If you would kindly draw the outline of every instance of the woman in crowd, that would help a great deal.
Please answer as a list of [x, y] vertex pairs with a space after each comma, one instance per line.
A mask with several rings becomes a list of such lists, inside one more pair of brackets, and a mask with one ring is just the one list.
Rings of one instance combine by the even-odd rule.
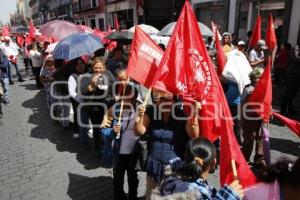
[[176, 173], [164, 179], [159, 187], [160, 195], [165, 196], [171, 195], [177, 193], [181, 193], [194, 192], [194, 199], [201, 200], [239, 200], [243, 198], [244, 192], [241, 185], [237, 181], [233, 181], [229, 186], [225, 184], [222, 188], [218, 191], [214, 188], [208, 185], [207, 178], [210, 172], [214, 171], [215, 166], [216, 162], [216, 151], [215, 147], [208, 139], [202, 138], [193, 138], [188, 144], [186, 148], [185, 155], [184, 163], [181, 167], [176, 170]]
[[[81, 92], [85, 99], [85, 103], [91, 103], [88, 105], [81, 108], [86, 109], [86, 113], [87, 112], [92, 124], [93, 130], [93, 137], [95, 144], [95, 150], [101, 150], [102, 142], [101, 137], [96, 137], [99, 135], [100, 125], [103, 119], [105, 109], [111, 107], [114, 101], [112, 93], [112, 87], [115, 81], [115, 78], [109, 70], [106, 70], [105, 62], [106, 62], [105, 58], [101, 57], [95, 57], [92, 62], [92, 74], [87, 74], [81, 78], [80, 83], [81, 84], [80, 88]], [[83, 124], [88, 124], [88, 120], [86, 121], [82, 121]]]
[[[69, 77], [68, 82], [68, 88], [69, 94], [71, 98], [71, 101], [74, 113], [73, 119], [74, 125], [74, 131], [75, 133], [79, 133], [78, 117], [80, 117], [80, 111], [79, 114], [77, 109], [79, 105], [79, 104], [83, 102], [82, 96], [78, 94], [78, 89], [79, 91], [78, 84], [79, 76], [87, 72], [87, 67], [83, 59], [81, 58], [77, 58], [71, 61], [71, 65], [74, 66], [74, 73]], [[81, 142], [83, 142], [82, 139]]]
[[35, 77], [36, 84], [38, 88], [42, 88], [43, 86], [40, 80], [40, 77], [39, 77], [41, 69], [43, 65], [43, 59], [42, 54], [38, 49], [38, 45], [36, 44], [31, 44], [33, 45], [30, 51], [29, 52], [31, 61], [32, 61], [33, 70], [33, 74]]
[[[108, 112], [104, 120], [103, 126], [112, 125], [107, 128], [103, 128], [101, 132], [103, 137], [108, 141], [110, 141], [107, 145], [111, 147], [111, 139], [114, 139], [113, 146], [113, 150], [114, 186], [114, 200], [126, 200], [127, 198], [123, 188], [125, 171], [127, 171], [128, 183], [128, 189], [129, 187], [128, 196], [129, 200], [137, 200], [137, 191], [139, 180], [138, 182], [137, 172], [134, 168], [133, 161], [133, 153], [135, 145], [139, 137], [135, 135], [134, 128], [136, 118], [135, 107], [137, 97], [138, 93], [137, 89], [131, 84], [126, 86], [125, 90], [125, 94], [121, 95], [119, 99], [123, 100], [124, 104], [123, 110], [121, 118], [121, 122], [119, 125], [118, 119], [120, 112], [120, 103], [115, 104]], [[106, 151], [105, 154], [106, 154], [112, 151]]]
[[45, 61], [40, 74], [40, 79], [46, 90], [47, 103], [48, 107], [49, 108], [50, 108], [52, 103], [53, 103], [54, 99], [51, 95], [50, 91], [51, 87], [51, 84], [54, 80], [52, 76], [54, 74], [55, 70], [54, 61], [52, 56], [50, 55], [46, 57]]
[[190, 137], [199, 137], [199, 129], [197, 124], [195, 124], [194, 120], [179, 120], [178, 117], [184, 117], [183, 111], [178, 108], [175, 103], [177, 98], [171, 94], [154, 89], [152, 95], [152, 101], [156, 103], [151, 107], [147, 108], [147, 112], [145, 113], [146, 109], [143, 105], [139, 106], [138, 111], [139, 120], [135, 123], [135, 130], [137, 135], [149, 134], [151, 143], [148, 150], [147, 173], [147, 181], [146, 198], [149, 199], [152, 189], [156, 187], [160, 182], [164, 175], [164, 167], [171, 165], [172, 168], [176, 168], [183, 156], [183, 152], [186, 144]]
[[284, 200], [295, 200], [299, 199], [300, 193], [300, 156], [296, 161], [292, 161], [287, 159], [279, 159], [276, 163], [272, 164], [263, 170], [259, 178], [263, 181], [249, 188], [245, 192], [245, 200], [261, 199]]

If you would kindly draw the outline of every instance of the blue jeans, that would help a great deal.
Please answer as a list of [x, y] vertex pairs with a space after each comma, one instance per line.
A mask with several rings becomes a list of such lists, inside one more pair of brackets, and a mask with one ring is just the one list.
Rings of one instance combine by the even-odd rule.
[[7, 76], [5, 79], [4, 77], [1, 81], [1, 83], [3, 88], [4, 96], [4, 100], [9, 100], [10, 98], [9, 82], [9, 78]]
[[20, 80], [21, 78], [22, 80], [22, 77], [19, 70], [18, 65], [11, 62], [9, 62], [8, 72], [8, 76], [9, 80], [12, 80], [11, 73], [12, 73], [11, 70], [12, 65], [15, 67], [16, 73]]
[[87, 106], [83, 106], [83, 107], [78, 106], [78, 108], [82, 108], [79, 110], [78, 109], [77, 120], [79, 127], [79, 135], [80, 141], [82, 144], [86, 144], [87, 143], [89, 126], [89, 119], [88, 108]]

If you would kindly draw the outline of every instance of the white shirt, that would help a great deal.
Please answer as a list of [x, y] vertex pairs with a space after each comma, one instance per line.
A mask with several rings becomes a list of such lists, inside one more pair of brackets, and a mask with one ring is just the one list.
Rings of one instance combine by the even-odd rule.
[[[249, 62], [258, 61], [260, 61], [264, 59], [264, 52], [262, 51], [258, 52], [254, 50], [256, 49], [252, 49], [250, 52], [249, 57]], [[258, 65], [255, 67], [264, 68], [264, 64], [262, 63]]]
[[[133, 152], [135, 144], [139, 137], [135, 135], [134, 128], [135, 123], [136, 115], [134, 111], [131, 112], [131, 116], [129, 116], [129, 113], [124, 110], [122, 118], [126, 118], [122, 124], [122, 125], [126, 127], [122, 127], [122, 129], [125, 128], [127, 129], [125, 131], [120, 134], [122, 134], [121, 139], [121, 143], [119, 151], [120, 154], [130, 154]], [[127, 121], [130, 120], [129, 122]], [[128, 127], [127, 125], [128, 123]]]
[[77, 83], [74, 77], [71, 75], [68, 80], [68, 87], [69, 95], [75, 100], [79, 103], [82, 103], [83, 101], [83, 100], [77, 93]]
[[0, 47], [3, 52], [5, 55], [5, 56], [9, 58], [10, 56], [14, 56], [16, 58], [18, 55], [18, 48], [11, 40], [8, 46], [7, 43], [3, 42]]
[[36, 50], [30, 50], [29, 52], [31, 60], [32, 60], [32, 63], [33, 67], [42, 67], [43, 65], [43, 61], [42, 54]]

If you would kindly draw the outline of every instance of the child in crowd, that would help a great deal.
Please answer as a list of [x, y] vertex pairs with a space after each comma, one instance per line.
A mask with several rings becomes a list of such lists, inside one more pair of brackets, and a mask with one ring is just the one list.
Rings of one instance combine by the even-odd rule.
[[160, 195], [165, 196], [172, 195], [176, 193], [194, 193], [194, 199], [201, 200], [239, 200], [243, 198], [244, 194], [242, 187], [237, 181], [233, 181], [229, 186], [225, 184], [222, 188], [218, 191], [214, 188], [208, 185], [207, 178], [210, 172], [214, 171], [215, 166], [216, 162], [216, 153], [215, 146], [208, 140], [204, 138], [193, 138], [188, 144], [185, 153], [185, 162], [182, 167], [178, 168], [174, 174], [164, 179], [159, 187]]

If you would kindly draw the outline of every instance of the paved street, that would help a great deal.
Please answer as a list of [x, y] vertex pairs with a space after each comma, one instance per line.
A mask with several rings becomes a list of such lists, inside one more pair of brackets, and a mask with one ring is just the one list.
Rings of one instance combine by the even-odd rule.
[[[38, 200], [87, 199], [102, 199], [100, 200], [112, 199], [112, 177], [111, 170], [102, 168], [98, 157], [91, 151], [86, 150], [80, 146], [79, 139], [70, 132], [62, 128], [58, 123], [51, 120], [46, 105], [46, 100], [44, 91], [36, 90], [34, 81], [27, 78], [27, 82], [17, 83], [11, 86], [11, 105], [8, 107], [3, 105], [4, 111], [4, 115], [2, 120], [3, 124], [0, 128], [0, 197], [1, 200], [34, 199]], [[284, 127], [274, 124], [270, 125], [271, 137], [272, 160], [276, 160], [278, 157], [285, 156], [292, 158], [300, 155], [300, 139]], [[145, 188], [145, 177], [143, 173], [140, 176], [140, 188], [139, 195], [143, 195]], [[210, 182], [215, 186], [218, 182], [218, 172], [211, 178]], [[279, 96], [282, 94], [274, 94]]]

